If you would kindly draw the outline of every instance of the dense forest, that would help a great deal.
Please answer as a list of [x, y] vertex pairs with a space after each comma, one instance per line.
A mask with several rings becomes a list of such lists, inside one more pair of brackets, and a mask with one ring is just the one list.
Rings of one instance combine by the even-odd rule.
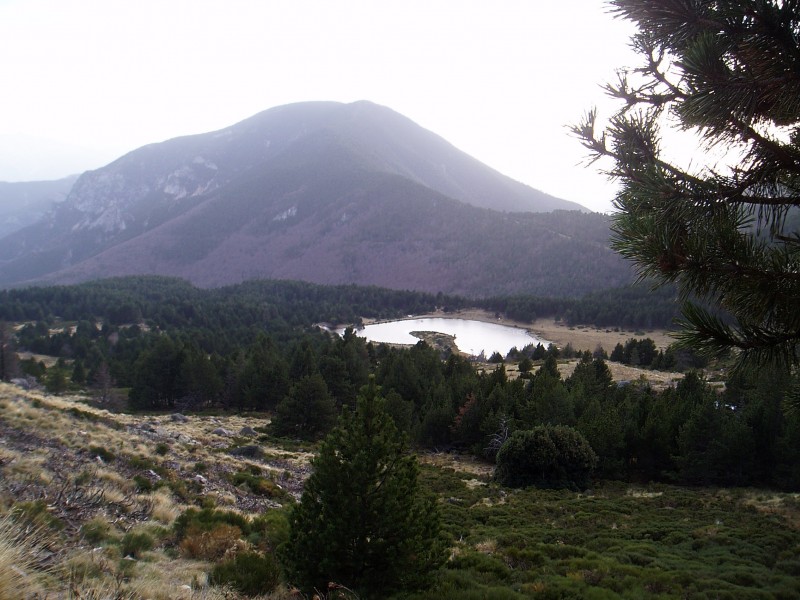
[[[659, 392], [640, 382], [614, 382], [601, 352], [577, 349], [580, 361], [572, 375], [563, 380], [557, 368], [558, 348], [523, 348], [504, 359], [521, 362], [523, 377], [510, 379], [501, 361], [494, 370], [480, 370], [464, 356], [444, 355], [421, 342], [407, 350], [372, 345], [349, 330], [342, 337], [313, 326], [317, 322], [357, 322], [360, 317], [388, 317], [467, 305], [459, 298], [349, 286], [326, 287], [294, 282], [255, 282], [217, 290], [201, 290], [178, 280], [148, 277], [95, 282], [76, 286], [4, 291], [0, 299], [0, 319], [24, 323], [13, 336], [17, 349], [57, 357], [60, 361], [49, 368], [33, 359], [3, 363], [6, 378], [15, 370], [41, 378], [51, 391], [60, 392], [72, 386], [93, 386], [105, 397], [111, 388], [127, 390], [130, 409], [149, 411], [229, 410], [273, 413], [273, 434], [294, 438], [318, 439], [330, 429], [343, 405], [353, 406], [358, 392], [373, 373], [397, 425], [418, 447], [468, 451], [491, 460], [511, 434], [541, 426], [568, 426], [582, 434], [598, 457], [597, 475], [607, 478], [723, 485], [766, 485], [800, 490], [800, 415], [783, 411], [782, 400], [798, 378], [770, 368], [744, 372], [731, 377], [721, 393], [692, 371], [675, 386]], [[608, 319], [615, 304], [624, 316], [638, 303], [634, 291], [592, 295], [576, 302], [519, 298], [486, 300], [483, 307], [521, 317], [539, 315]], [[612, 350], [611, 358], [620, 362], [656, 366], [670, 354], [655, 353], [651, 340], [633, 340]], [[650, 303], [652, 318], [667, 306], [667, 294]]]
[[101, 319], [111, 325], [124, 325], [145, 321], [161, 329], [191, 327], [214, 330], [218, 335], [241, 326], [251, 331], [260, 328], [273, 330], [322, 322], [337, 323], [357, 323], [360, 318], [389, 318], [432, 311], [438, 307], [447, 311], [467, 307], [482, 308], [504, 314], [510, 318], [530, 322], [539, 317], [554, 317], [568, 322], [635, 327], [670, 327], [678, 311], [675, 290], [666, 285], [654, 291], [643, 285], [596, 292], [577, 299], [549, 297], [520, 296], [468, 299], [456, 296], [351, 285], [326, 286], [296, 281], [258, 280], [221, 288], [202, 289], [176, 278], [143, 276], [105, 279], [71, 286], [34, 287], [0, 291], [0, 321], [37, 321], [58, 318], [72, 321]]

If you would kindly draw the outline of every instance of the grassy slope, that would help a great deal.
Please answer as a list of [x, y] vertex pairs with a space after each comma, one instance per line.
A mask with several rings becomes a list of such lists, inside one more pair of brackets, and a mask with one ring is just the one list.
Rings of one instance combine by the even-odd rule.
[[[270, 445], [270, 440], [234, 435], [244, 426], [257, 426], [262, 422], [242, 417], [189, 417], [185, 423], [166, 415], [151, 417], [110, 414], [67, 398], [48, 397], [0, 384], [0, 518], [14, 507], [40, 526], [41, 534], [27, 537], [31, 561], [20, 572], [0, 541], [0, 598], [22, 598], [23, 584], [48, 590], [48, 598], [85, 597], [99, 589], [133, 598], [235, 598], [204, 584], [212, 562], [188, 558], [177, 546], [171, 525], [179, 514], [202, 497], [212, 497], [218, 506], [249, 514], [269, 512], [300, 491], [310, 455], [296, 447], [287, 450]], [[470, 466], [465, 458], [447, 462], [459, 471], [428, 464], [422, 470], [424, 482], [440, 497], [447, 535], [451, 538], [452, 558], [432, 590], [416, 597], [425, 598], [747, 598], [800, 597], [800, 501], [797, 496], [751, 490], [695, 490], [661, 485], [644, 488], [615, 483], [600, 484], [590, 493], [503, 489], [489, 482], [486, 465]], [[255, 469], [282, 488], [268, 487], [268, 493], [254, 493], [247, 485], [233, 486], [231, 474]], [[124, 559], [125, 535], [143, 533], [154, 541], [132, 561]], [[256, 442], [265, 453], [259, 458], [238, 458], [227, 451], [233, 446]], [[213, 433], [220, 426], [235, 434]], [[146, 479], [157, 489], [144, 491]], [[271, 597], [289, 597], [285, 589]]]

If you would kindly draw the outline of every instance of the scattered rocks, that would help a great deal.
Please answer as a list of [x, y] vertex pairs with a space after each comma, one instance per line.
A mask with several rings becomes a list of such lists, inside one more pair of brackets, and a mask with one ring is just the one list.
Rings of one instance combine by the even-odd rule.
[[248, 458], [259, 458], [263, 456], [263, 451], [260, 446], [254, 445], [246, 445], [233, 448], [229, 450], [229, 454], [236, 456]]
[[196, 444], [195, 440], [189, 436], [183, 433], [178, 432], [178, 433], [173, 434], [173, 438], [178, 442], [184, 444]]
[[19, 387], [25, 390], [31, 390], [33, 386], [29, 380], [25, 378], [15, 378], [10, 380], [10, 383]]

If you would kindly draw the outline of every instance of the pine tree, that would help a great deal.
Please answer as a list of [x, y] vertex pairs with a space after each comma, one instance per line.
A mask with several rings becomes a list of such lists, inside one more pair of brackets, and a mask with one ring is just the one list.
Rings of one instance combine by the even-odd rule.
[[[624, 103], [603, 133], [596, 132], [596, 111], [590, 111], [585, 120], [573, 128], [595, 159], [610, 157], [612, 165], [606, 172], [622, 184], [614, 202], [619, 211], [613, 216], [614, 248], [636, 264], [642, 277], [665, 283], [677, 283], [685, 303], [682, 343], [707, 355], [720, 355], [734, 349], [741, 364], [772, 361], [795, 366], [800, 362], [800, 218], [800, 3], [794, 0], [727, 0], [716, 2], [691, 2], [676, 0], [611, 0], [612, 11], [639, 27], [632, 44], [644, 60], [641, 67], [621, 71], [618, 82], [607, 86], [608, 93]], [[689, 166], [682, 166], [666, 157], [660, 134], [668, 116], [684, 134], [695, 134], [702, 144]]]
[[0, 322], [0, 380], [7, 381], [19, 375], [19, 364], [18, 357], [15, 350], [13, 330], [6, 322]]
[[324, 380], [320, 374], [308, 376], [303, 376], [293, 385], [288, 394], [276, 407], [275, 416], [272, 421], [272, 429], [276, 435], [297, 437], [301, 439], [312, 440], [318, 439], [330, 430], [335, 422], [336, 406]]
[[290, 518], [290, 539], [286, 548], [286, 557], [295, 582], [309, 589], [322, 589], [330, 581], [353, 588], [365, 597], [376, 598], [394, 590], [412, 588], [424, 584], [431, 572], [444, 563], [444, 546], [441, 542], [438, 511], [434, 500], [423, 495], [417, 482], [418, 468], [415, 456], [408, 453], [404, 436], [398, 432], [385, 408], [373, 379], [358, 397], [355, 412], [345, 411], [338, 425], [323, 442], [299, 504], [295, 506]]

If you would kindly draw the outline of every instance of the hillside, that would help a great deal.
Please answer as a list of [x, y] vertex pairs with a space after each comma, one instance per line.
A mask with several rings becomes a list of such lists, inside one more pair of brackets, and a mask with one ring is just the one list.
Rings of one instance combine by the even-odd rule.
[[0, 240], [0, 286], [36, 281], [68, 283], [115, 275], [154, 274], [178, 276], [203, 286], [219, 286], [256, 278], [297, 279], [320, 283], [353, 283], [473, 296], [519, 293], [573, 296], [601, 288], [623, 285], [631, 280], [630, 269], [608, 247], [608, 223], [604, 216], [584, 212], [579, 205], [554, 198], [500, 175], [394, 111], [366, 102], [350, 104], [310, 103], [277, 107], [221, 131], [171, 140], [137, 149], [102, 169], [81, 175], [66, 200], [39, 222]]
[[[93, 408], [82, 397], [51, 397], [0, 383], [0, 597], [9, 600], [28, 598], [125, 598], [235, 600], [244, 596], [208, 582], [214, 567], [231, 555], [255, 548], [270, 555], [286, 537], [285, 507], [298, 494], [307, 475], [310, 449], [278, 443], [259, 432], [267, 420], [254, 416], [123, 415]], [[678, 488], [670, 485], [605, 483], [588, 492], [505, 489], [489, 481], [490, 467], [456, 455], [424, 454], [422, 473], [424, 484], [439, 500], [452, 555], [433, 589], [414, 598], [461, 598], [469, 592], [515, 600], [549, 595], [559, 597], [687, 597], [798, 597], [797, 569], [800, 534], [796, 495], [745, 489]], [[300, 597], [283, 585], [264, 597], [276, 600]]]
[[0, 182], [0, 238], [37, 222], [52, 209], [54, 204], [65, 199], [76, 180], [77, 176], [51, 181], [11, 182]]

